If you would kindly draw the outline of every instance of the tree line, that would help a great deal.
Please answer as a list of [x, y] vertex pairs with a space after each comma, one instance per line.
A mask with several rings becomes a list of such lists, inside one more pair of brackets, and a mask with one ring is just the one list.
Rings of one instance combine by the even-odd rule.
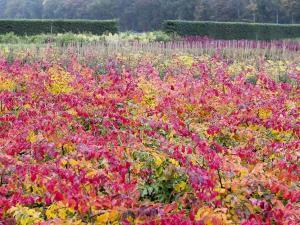
[[111, 19], [115, 18], [119, 19], [121, 30], [126, 30], [145, 31], [159, 29], [164, 20], [171, 19], [214, 21], [254, 22], [263, 23], [300, 23], [300, 0], [62, 0], [0, 0], [0, 18], [20, 18], [37, 19], [41, 18], [48, 19], [56, 18], [63, 19]]

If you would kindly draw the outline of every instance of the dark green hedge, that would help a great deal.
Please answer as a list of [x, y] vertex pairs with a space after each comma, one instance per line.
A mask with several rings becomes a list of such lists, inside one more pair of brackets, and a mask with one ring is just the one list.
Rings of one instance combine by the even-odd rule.
[[106, 32], [114, 33], [118, 32], [118, 20], [0, 20], [0, 34], [4, 34], [9, 32], [13, 32], [17, 35], [34, 35], [44, 33], [64, 33], [68, 32], [77, 33], [83, 33], [102, 34]]
[[300, 24], [282, 25], [284, 24], [271, 24], [249, 23], [225, 22], [189, 21], [168, 20], [164, 22], [164, 31], [168, 33], [176, 33], [182, 36], [191, 36], [195, 35], [206, 36], [217, 39], [228, 39], [226, 40], [235, 39], [265, 40], [283, 39], [290, 38], [296, 38], [300, 37]]

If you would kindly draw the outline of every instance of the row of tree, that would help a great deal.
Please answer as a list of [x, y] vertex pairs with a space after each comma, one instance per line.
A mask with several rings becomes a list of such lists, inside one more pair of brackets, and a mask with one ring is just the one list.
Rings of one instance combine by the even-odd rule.
[[122, 30], [127, 30], [145, 31], [148, 30], [159, 29], [163, 20], [170, 19], [199, 20], [230, 21], [285, 23], [300, 23], [300, 0], [0, 0], [0, 18], [64, 18], [73, 19], [77, 18], [88, 19], [106, 19], [119, 18]]

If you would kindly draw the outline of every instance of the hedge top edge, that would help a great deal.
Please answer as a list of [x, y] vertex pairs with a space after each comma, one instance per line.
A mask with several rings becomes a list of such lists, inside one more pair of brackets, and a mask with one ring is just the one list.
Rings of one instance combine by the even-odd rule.
[[0, 34], [4, 34], [7, 33], [12, 32], [18, 35], [34, 35], [44, 33], [67, 33], [65, 32], [82, 33], [87, 32], [89, 33], [101, 35], [104, 33], [118, 33], [118, 20], [83, 20], [79, 19], [75, 20], [66, 19], [68, 20], [60, 19], [54, 19], [56, 20], [48, 19], [40, 19], [42, 20], [36, 19], [26, 19], [8, 20], [2, 19], [0, 22]]
[[66, 22], [104, 22], [102, 23], [109, 22], [117, 22], [120, 20], [118, 19], [111, 19], [105, 20], [87, 19], [2, 19], [4, 18], [0, 19], [0, 22], [6, 21], [7, 22], [23, 22], [27, 21], [32, 22], [55, 22], [59, 21]]
[[165, 20], [163, 27], [165, 32], [170, 33], [175, 33], [182, 36], [207, 36], [211, 38], [218, 39], [232, 40], [236, 39], [239, 40], [243, 39], [252, 40], [274, 40], [278, 39], [299, 38], [300, 36], [300, 24], [279, 24], [257, 23], [233, 22], [225, 22], [203, 21], [195, 21], [173, 20]]
[[295, 26], [297, 27], [300, 26], [300, 24], [284, 24], [278, 23], [280, 24], [272, 23], [262, 23], [244, 22], [231, 22], [213, 21], [199, 21], [181, 20], [166, 20], [165, 19], [164, 24], [171, 22], [169, 23], [184, 23], [201, 24], [219, 24], [238, 25], [244, 25], [249, 26], [253, 25], [258, 26], [284, 26], [288, 27]]

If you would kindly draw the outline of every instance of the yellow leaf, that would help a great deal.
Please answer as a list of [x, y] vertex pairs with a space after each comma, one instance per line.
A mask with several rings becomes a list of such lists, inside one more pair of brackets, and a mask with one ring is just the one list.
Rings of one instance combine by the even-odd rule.
[[16, 83], [12, 80], [9, 79], [5, 80], [1, 80], [0, 78], [0, 91], [6, 90], [7, 91], [13, 91], [16, 87]]
[[91, 178], [95, 176], [97, 173], [97, 171], [95, 170], [93, 170], [89, 172], [86, 174], [86, 176]]
[[119, 213], [118, 215], [118, 211], [114, 210], [113, 209], [110, 213], [110, 221], [114, 221], [118, 219]]
[[54, 219], [56, 217], [56, 213], [57, 209], [58, 208], [56, 204], [51, 204], [53, 205], [49, 206], [45, 213], [47, 218], [50, 219]]
[[102, 225], [106, 225], [107, 223], [116, 224], [118, 223], [116, 223], [119, 218], [119, 216], [118, 211], [114, 210], [110, 211], [112, 212], [106, 212], [101, 215], [96, 217], [96, 224]]
[[70, 165], [75, 166], [79, 165], [79, 162], [73, 159], [70, 159], [69, 161]]
[[226, 191], [226, 189], [222, 188], [215, 188], [215, 191], [221, 194], [225, 193]]
[[248, 175], [248, 170], [246, 168], [242, 168], [240, 171], [240, 174], [241, 178], [246, 177], [244, 176]]
[[174, 189], [176, 192], [180, 192], [186, 189], [186, 182], [182, 181], [181, 182], [175, 185]]
[[160, 166], [163, 162], [164, 160], [162, 156], [156, 153], [152, 153], [154, 157], [154, 164], [155, 162], [156, 166]]
[[177, 167], [179, 166], [179, 162], [177, 160], [170, 158], [169, 160], [171, 164], [172, 164]]
[[37, 141], [37, 136], [34, 131], [30, 131], [28, 135], [27, 140], [32, 143], [38, 142]]
[[268, 158], [271, 160], [275, 159], [277, 157], [275, 156], [277, 155], [273, 154]]
[[66, 143], [68, 144], [63, 145], [64, 150], [68, 153], [73, 152], [76, 148], [75, 144], [71, 143]]
[[78, 115], [77, 114], [76, 110], [72, 109], [67, 110], [68, 113], [74, 116]]
[[207, 216], [212, 213], [213, 213], [213, 210], [211, 208], [207, 207], [203, 207], [201, 208], [197, 211], [197, 212], [195, 216], [195, 220], [198, 221], [202, 220]]
[[61, 161], [61, 165], [63, 166], [67, 165], [68, 161], [67, 163], [67, 160], [63, 159]]
[[263, 119], [267, 119], [271, 117], [272, 115], [272, 111], [268, 109], [259, 109], [258, 116], [259, 114], [259, 118]]
[[109, 216], [110, 216], [109, 212], [105, 212], [105, 213], [99, 216], [97, 216], [96, 220], [97, 224], [102, 225], [103, 223], [103, 225], [107, 223], [109, 220]]
[[31, 105], [29, 104], [25, 104], [24, 107], [26, 109], [30, 109], [31, 107]]
[[64, 209], [59, 209], [58, 214], [59, 218], [64, 219], [68, 218], [67, 217], [67, 213], [65, 209], [63, 208]]

